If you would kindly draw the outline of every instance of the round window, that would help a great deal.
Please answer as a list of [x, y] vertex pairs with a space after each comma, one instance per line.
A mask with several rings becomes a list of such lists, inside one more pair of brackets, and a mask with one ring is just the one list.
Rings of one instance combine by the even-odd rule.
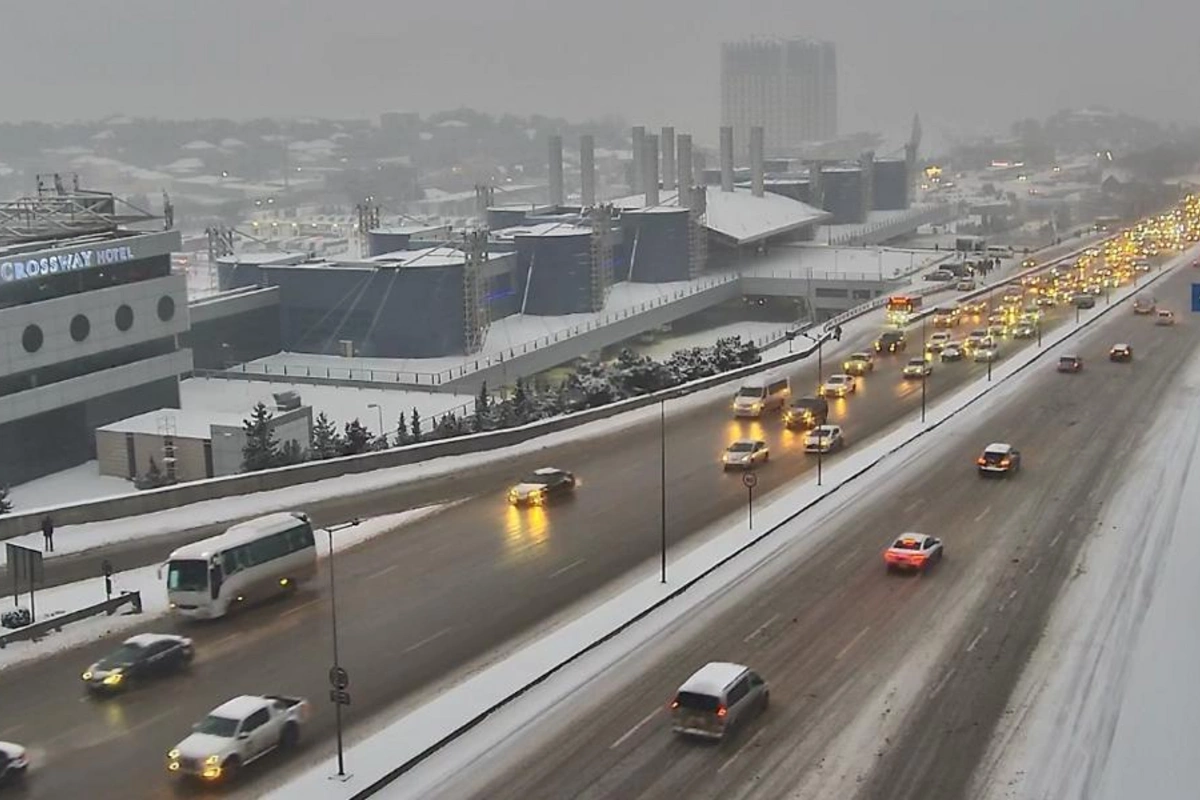
[[86, 315], [80, 314], [76, 314], [72, 319], [70, 323], [70, 334], [73, 340], [77, 342], [81, 342], [86, 339], [90, 332], [90, 322]]
[[33, 353], [39, 350], [42, 346], [44, 342], [44, 335], [40, 327], [34, 324], [30, 324], [24, 330], [22, 338], [22, 343], [26, 352]]
[[132, 308], [128, 305], [123, 304], [117, 308], [115, 315], [115, 324], [118, 329], [123, 332], [127, 331], [133, 326], [134, 316]]
[[174, 316], [176, 308], [175, 301], [169, 296], [162, 296], [158, 302], [157, 307], [157, 312], [159, 319], [165, 322], [171, 320]]

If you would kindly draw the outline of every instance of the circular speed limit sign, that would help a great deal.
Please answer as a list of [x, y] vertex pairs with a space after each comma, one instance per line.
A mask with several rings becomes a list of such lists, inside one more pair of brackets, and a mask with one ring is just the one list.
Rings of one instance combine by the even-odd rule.
[[758, 480], [757, 475], [753, 472], [746, 472], [742, 477], [743, 484], [749, 489], [754, 488], [757, 484]]

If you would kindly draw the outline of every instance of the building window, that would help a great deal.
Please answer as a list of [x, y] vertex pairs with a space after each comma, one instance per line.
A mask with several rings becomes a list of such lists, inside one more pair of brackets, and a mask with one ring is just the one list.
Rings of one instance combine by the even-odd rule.
[[77, 342], [81, 342], [85, 340], [90, 332], [90, 322], [86, 315], [78, 314], [72, 318], [69, 329], [72, 339]]
[[115, 315], [115, 324], [119, 331], [126, 332], [132, 327], [134, 320], [134, 314], [132, 309], [129, 305], [123, 304], [117, 308]]
[[176, 308], [174, 299], [169, 296], [164, 296], [159, 299], [157, 306], [157, 313], [160, 320], [165, 322], [171, 320], [174, 316]]
[[852, 297], [856, 300], [871, 300], [871, 289], [862, 290], [856, 289], [852, 291]]
[[845, 299], [848, 295], [848, 290], [837, 288], [817, 288], [815, 291], [815, 296], [822, 298], [838, 298]]
[[30, 324], [24, 330], [22, 338], [22, 343], [24, 348], [27, 353], [35, 353], [41, 348], [44, 342], [44, 335], [40, 327], [34, 324]]

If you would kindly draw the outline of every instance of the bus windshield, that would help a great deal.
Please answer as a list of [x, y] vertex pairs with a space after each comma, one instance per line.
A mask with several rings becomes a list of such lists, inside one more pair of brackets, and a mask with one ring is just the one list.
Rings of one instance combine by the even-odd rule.
[[206, 562], [199, 560], [173, 560], [169, 562], [167, 578], [167, 585], [168, 591], [202, 591], [208, 589], [208, 574]]

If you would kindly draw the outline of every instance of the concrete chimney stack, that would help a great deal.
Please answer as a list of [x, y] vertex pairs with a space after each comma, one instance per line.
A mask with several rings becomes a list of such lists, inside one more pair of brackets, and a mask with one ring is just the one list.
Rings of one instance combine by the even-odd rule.
[[662, 179], [663, 189], [668, 191], [676, 188], [676, 149], [675, 145], [676, 139], [674, 127], [662, 127], [660, 140], [662, 151]]
[[765, 157], [764, 151], [765, 147], [764, 128], [760, 126], [750, 127], [750, 135], [749, 148], [752, 190], [753, 197], [764, 197], [765, 167], [764, 161]]
[[643, 179], [645, 130], [644, 126], [637, 126], [632, 129], [632, 166], [631, 193], [635, 194], [644, 191]]
[[595, 206], [595, 174], [594, 151], [594, 135], [587, 134], [580, 137], [580, 147], [581, 189], [581, 205], [585, 207]]
[[645, 185], [645, 206], [650, 207], [659, 205], [658, 137], [654, 135], [645, 135], [643, 150], [643, 178]]
[[720, 130], [720, 156], [721, 188], [722, 192], [734, 192], [734, 171], [733, 130], [732, 126], [722, 126]]
[[695, 187], [693, 163], [692, 138], [690, 134], [680, 134], [678, 138], [677, 151], [678, 160], [677, 165], [679, 194], [681, 207], [691, 207], [691, 194]]
[[555, 207], [560, 207], [565, 203], [564, 190], [563, 167], [563, 141], [561, 135], [552, 135], [548, 137], [549, 160], [548, 178], [549, 184], [549, 203]]

